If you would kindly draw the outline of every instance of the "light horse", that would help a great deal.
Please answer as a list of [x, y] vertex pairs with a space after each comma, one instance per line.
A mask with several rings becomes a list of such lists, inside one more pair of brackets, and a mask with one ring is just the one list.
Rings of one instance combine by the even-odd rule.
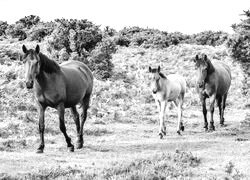
[[206, 102], [206, 98], [210, 98], [210, 110], [211, 116], [209, 130], [213, 131], [215, 129], [213, 117], [214, 111], [214, 104], [216, 99], [218, 105], [220, 117], [220, 123], [223, 127], [224, 123], [224, 112], [226, 104], [226, 101], [232, 77], [231, 76], [231, 72], [229, 66], [222, 62], [218, 61], [211, 63], [206, 54], [198, 54], [200, 55], [196, 55], [195, 60], [194, 58], [196, 68], [198, 73], [197, 88], [200, 98], [200, 100], [202, 104], [204, 120], [204, 127], [207, 132], [208, 128], [207, 115]]
[[[61, 131], [64, 135], [66, 140], [68, 149], [72, 152], [74, 151], [74, 147], [71, 142], [71, 138], [67, 135], [66, 131], [65, 122], [64, 118], [65, 108], [70, 108], [76, 125], [77, 135], [77, 148], [79, 149], [83, 147], [83, 128], [85, 121], [87, 117], [87, 110], [89, 106], [90, 98], [92, 92], [93, 86], [93, 77], [91, 72], [89, 68], [84, 64], [80, 62], [76, 61], [69, 61], [65, 62], [60, 65], [43, 54], [40, 51], [39, 45], [36, 46], [35, 50], [31, 49], [28, 50], [24, 44], [22, 48], [24, 54], [21, 58], [24, 64], [25, 70], [25, 79], [26, 87], [29, 89], [33, 88], [39, 107], [38, 109], [39, 113], [39, 128], [40, 138], [41, 142], [37, 150], [37, 153], [43, 153], [44, 147], [45, 147], [44, 140], [44, 133], [45, 125], [44, 121], [45, 111], [47, 107], [51, 107], [57, 109], [59, 117], [59, 126]], [[80, 104], [82, 109], [81, 122], [79, 120], [79, 115], [76, 108], [76, 104]]]
[[150, 82], [151, 91], [157, 105], [159, 113], [160, 124], [159, 129], [159, 135], [161, 139], [165, 134], [166, 136], [166, 128], [164, 120], [165, 116], [166, 107], [168, 102], [174, 102], [174, 103], [178, 108], [178, 119], [177, 132], [179, 135], [181, 131], [184, 131], [184, 126], [182, 120], [182, 116], [184, 97], [186, 90], [186, 83], [185, 78], [181, 76], [176, 74], [172, 74], [167, 76], [160, 72], [160, 66], [159, 65], [158, 68], [154, 68], [149, 67], [149, 72], [151, 73]]

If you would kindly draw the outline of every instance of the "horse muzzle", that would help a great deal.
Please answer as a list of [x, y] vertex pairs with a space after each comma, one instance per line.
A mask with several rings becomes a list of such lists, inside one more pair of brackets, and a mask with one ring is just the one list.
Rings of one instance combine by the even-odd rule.
[[33, 83], [34, 85], [33, 81], [28, 81], [27, 83], [26, 81], [26, 85], [27, 89], [32, 89], [33, 87]]
[[157, 93], [157, 90], [153, 90], [152, 93], [155, 94]]
[[199, 82], [198, 85], [199, 89], [200, 88], [204, 87], [204, 82]]

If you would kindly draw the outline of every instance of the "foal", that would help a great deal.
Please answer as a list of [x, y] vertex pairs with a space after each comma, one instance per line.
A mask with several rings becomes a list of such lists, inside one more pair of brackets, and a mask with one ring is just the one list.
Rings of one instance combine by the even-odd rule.
[[180, 134], [180, 131], [184, 131], [184, 128], [182, 120], [182, 116], [184, 96], [186, 91], [186, 83], [185, 78], [181, 76], [176, 74], [173, 74], [166, 76], [160, 72], [160, 66], [158, 66], [158, 68], [153, 69], [149, 66], [149, 72], [151, 73], [150, 82], [151, 91], [157, 105], [159, 112], [160, 125], [159, 128], [159, 135], [161, 139], [165, 134], [166, 136], [166, 128], [164, 120], [166, 108], [168, 102], [174, 102], [174, 103], [178, 108], [178, 118], [177, 133]]

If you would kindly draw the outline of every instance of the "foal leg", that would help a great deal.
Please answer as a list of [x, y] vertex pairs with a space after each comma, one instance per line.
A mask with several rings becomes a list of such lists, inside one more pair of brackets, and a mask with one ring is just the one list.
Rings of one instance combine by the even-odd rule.
[[84, 140], [83, 139], [83, 129], [87, 116], [87, 111], [89, 107], [90, 97], [90, 95], [85, 95], [84, 99], [83, 100], [81, 105], [82, 107], [81, 119], [80, 128], [80, 133], [78, 135], [78, 140], [79, 140], [77, 144], [77, 149], [79, 149], [83, 147]]
[[160, 120], [160, 124], [159, 131], [160, 139], [162, 139], [165, 134], [166, 136], [166, 129], [164, 120], [165, 112], [167, 103], [166, 101], [162, 101], [160, 102], [161, 106], [160, 114], [159, 116]]
[[202, 95], [200, 95], [200, 100], [201, 98], [203, 112], [204, 120], [204, 126], [206, 132], [208, 129], [207, 115], [206, 102], [206, 97]]
[[71, 112], [73, 115], [74, 120], [76, 125], [77, 137], [78, 137], [77, 140], [77, 148], [79, 146], [80, 142], [80, 137], [79, 139], [80, 133], [80, 128], [79, 113], [77, 111], [76, 106], [72, 106], [74, 107], [71, 107]]
[[44, 128], [45, 130], [44, 118], [46, 107], [39, 103], [39, 129], [40, 139], [41, 141], [39, 146], [37, 150], [37, 153], [43, 153], [44, 147], [45, 147], [44, 142]]
[[63, 103], [61, 103], [57, 108], [58, 113], [59, 117], [59, 126], [61, 131], [64, 135], [67, 143], [67, 146], [70, 152], [74, 152], [74, 147], [71, 143], [71, 139], [70, 138], [67, 134], [66, 131], [65, 122], [64, 118], [65, 108]]
[[182, 110], [183, 100], [180, 98], [178, 102], [176, 100], [175, 103], [178, 109], [178, 119], [177, 132], [180, 136], [181, 135], [180, 131], [184, 131], [184, 128], [182, 120]]
[[209, 130], [214, 131], [215, 130], [213, 117], [214, 111], [214, 105], [216, 97], [216, 96], [214, 93], [210, 98], [210, 114], [211, 112], [210, 123]]

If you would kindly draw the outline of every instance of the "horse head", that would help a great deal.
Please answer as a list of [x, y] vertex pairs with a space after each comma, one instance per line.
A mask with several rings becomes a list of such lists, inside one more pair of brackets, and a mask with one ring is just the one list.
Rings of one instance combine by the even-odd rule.
[[161, 90], [161, 86], [160, 79], [162, 78], [166, 78], [160, 71], [160, 66], [157, 67], [159, 68], [153, 68], [149, 67], [149, 71], [151, 74], [149, 80], [150, 78], [150, 86], [153, 93], [154, 94], [155, 94]]
[[200, 55], [196, 55], [194, 60], [195, 64], [195, 68], [197, 69], [198, 75], [198, 79], [197, 83], [199, 88], [200, 88], [204, 87], [209, 71], [210, 66], [208, 65], [210, 64], [206, 54], [202, 54]]
[[22, 47], [22, 48], [24, 55], [23, 55], [21, 60], [23, 61], [25, 69], [25, 79], [26, 87], [29, 89], [33, 88], [34, 80], [40, 72], [40, 65], [41, 67], [40, 59], [39, 55], [40, 49], [39, 45], [36, 46], [35, 50], [31, 49], [28, 50], [24, 44]]

